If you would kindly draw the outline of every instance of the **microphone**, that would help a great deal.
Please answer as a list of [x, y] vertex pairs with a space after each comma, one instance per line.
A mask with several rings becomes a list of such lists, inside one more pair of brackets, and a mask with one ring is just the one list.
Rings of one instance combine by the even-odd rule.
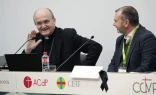
[[59, 68], [63, 66], [61, 65], [63, 65], [76, 53], [87, 43], [92, 39], [94, 38], [94, 36], [90, 36], [92, 37], [89, 39], [83, 44], [71, 55], [59, 66], [56, 70], [57, 72]]
[[[16, 55], [17, 53], [28, 41], [36, 39], [36, 37], [33, 37], [29, 39], [15, 52]], [[2, 66], [0, 71], [3, 71], [1, 70], [6, 67], [4, 66], [8, 63], [6, 63]]]
[[33, 37], [29, 39], [16, 51], [15, 54], [27, 43], [27, 42], [31, 40], [33, 40], [37, 37]]

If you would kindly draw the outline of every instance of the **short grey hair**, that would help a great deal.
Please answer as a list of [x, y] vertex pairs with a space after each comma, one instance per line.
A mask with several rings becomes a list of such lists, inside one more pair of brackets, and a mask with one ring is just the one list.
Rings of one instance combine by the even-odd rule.
[[137, 11], [134, 7], [130, 6], [124, 6], [120, 8], [119, 8], [116, 10], [114, 11], [117, 12], [121, 10], [123, 16], [122, 17], [123, 20], [128, 19], [131, 25], [135, 26], [139, 24], [139, 16]]

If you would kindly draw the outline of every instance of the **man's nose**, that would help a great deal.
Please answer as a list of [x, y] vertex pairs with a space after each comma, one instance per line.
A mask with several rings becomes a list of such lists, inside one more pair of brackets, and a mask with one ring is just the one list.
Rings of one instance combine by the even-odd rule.
[[114, 21], [113, 26], [115, 26], [115, 22]]
[[46, 26], [46, 24], [42, 23], [42, 28], [45, 28]]

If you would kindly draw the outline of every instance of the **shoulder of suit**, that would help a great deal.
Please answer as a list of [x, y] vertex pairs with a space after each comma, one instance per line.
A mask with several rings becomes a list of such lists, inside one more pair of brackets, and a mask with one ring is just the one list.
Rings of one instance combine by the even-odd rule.
[[73, 28], [65, 28], [63, 29], [62, 30], [62, 34], [65, 35], [69, 36], [73, 35], [77, 33], [75, 29]]
[[64, 32], [75, 32], [77, 31], [73, 28], [64, 28]]
[[57, 31], [64, 32], [69, 32], [67, 33], [71, 32], [75, 32], [77, 31], [73, 28], [67, 28], [61, 29], [63, 28], [56, 27], [57, 29]]
[[154, 36], [154, 34], [150, 31], [148, 30], [144, 27], [140, 25], [139, 28], [140, 29], [136, 32], [139, 32], [140, 35], [138, 35], [142, 38], [144, 38], [146, 36]]

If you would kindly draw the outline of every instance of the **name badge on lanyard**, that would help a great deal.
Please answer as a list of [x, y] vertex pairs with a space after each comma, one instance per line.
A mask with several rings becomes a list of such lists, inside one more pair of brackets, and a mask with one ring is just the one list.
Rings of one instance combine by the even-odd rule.
[[126, 67], [119, 67], [118, 73], [119, 72], [126, 72]]

